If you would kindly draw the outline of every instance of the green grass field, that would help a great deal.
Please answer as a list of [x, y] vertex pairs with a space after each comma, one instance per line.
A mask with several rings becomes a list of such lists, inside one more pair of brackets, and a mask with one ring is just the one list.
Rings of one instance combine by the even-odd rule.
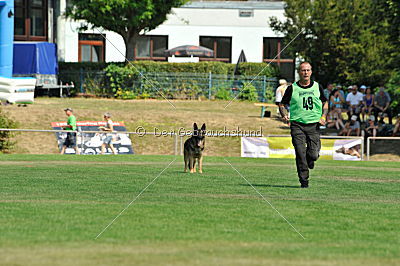
[[[393, 162], [359, 162], [319, 161], [311, 174], [310, 189], [299, 189], [293, 160], [226, 158], [306, 238], [304, 239], [291, 228], [289, 224], [270, 207], [222, 157], [205, 157], [203, 175], [183, 173], [183, 157], [163, 156], [71, 156], [49, 155], [0, 155], [0, 210], [0, 265], [400, 265], [400, 164]], [[134, 203], [102, 234], [94, 239], [173, 159], [176, 159]]]

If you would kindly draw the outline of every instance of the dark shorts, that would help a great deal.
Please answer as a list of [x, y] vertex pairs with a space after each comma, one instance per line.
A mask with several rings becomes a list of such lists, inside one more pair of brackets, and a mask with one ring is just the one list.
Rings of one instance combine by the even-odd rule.
[[72, 148], [76, 147], [76, 133], [67, 133], [67, 136], [63, 144], [65, 146], [68, 148]]

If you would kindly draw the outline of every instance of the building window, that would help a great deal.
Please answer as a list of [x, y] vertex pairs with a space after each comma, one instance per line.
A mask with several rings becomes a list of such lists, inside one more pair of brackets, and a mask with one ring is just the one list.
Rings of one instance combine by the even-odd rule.
[[104, 62], [105, 58], [105, 38], [100, 34], [86, 34], [80, 33], [79, 36], [79, 47], [78, 58], [79, 62]]
[[202, 46], [210, 49], [214, 51], [214, 57], [212, 58], [200, 58], [200, 60], [213, 61], [231, 62], [232, 46], [232, 38], [230, 37], [218, 37], [200, 36], [200, 46]]
[[138, 60], [149, 60], [166, 61], [165, 50], [169, 49], [168, 48], [168, 36], [163, 36], [147, 35], [145, 36], [139, 36], [137, 40], [135, 51], [135, 58]]
[[267, 63], [271, 63], [271, 65], [277, 66], [280, 70], [282, 77], [291, 82], [295, 81], [294, 80], [294, 72], [295, 68], [294, 63], [294, 57], [289, 54], [286, 50], [281, 51], [285, 46], [282, 38], [269, 38], [265, 37], [267, 38], [263, 38], [263, 61]]
[[14, 39], [18, 41], [47, 41], [47, 0], [15, 0], [14, 5], [15, 18], [14, 23]]

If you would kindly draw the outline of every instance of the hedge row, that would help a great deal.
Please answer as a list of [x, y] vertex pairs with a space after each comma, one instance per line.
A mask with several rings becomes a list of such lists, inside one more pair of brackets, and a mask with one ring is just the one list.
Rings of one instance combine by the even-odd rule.
[[[165, 78], [160, 81], [157, 76], [143, 79], [140, 73], [196, 73], [192, 75], [197, 75], [203, 73], [211, 73], [214, 75], [223, 75], [227, 77], [227, 82], [217, 84], [213, 84], [213, 91], [216, 92], [222, 88], [229, 89], [236, 65], [219, 62], [177, 63], [160, 62], [150, 61], [135, 61], [129, 64], [123, 63], [60, 63], [59, 68], [60, 72], [59, 77], [63, 82], [73, 81], [75, 85], [75, 90], [71, 93], [84, 92], [102, 96], [122, 98], [130, 99], [135, 98], [151, 98], [159, 96], [158, 91], [154, 91], [154, 87], [162, 89], [169, 98], [195, 98], [206, 94], [204, 86], [196, 77], [187, 77], [176, 80]], [[268, 66], [264, 63], [242, 63], [236, 68], [236, 73], [245, 77], [260, 75], [258, 76], [275, 77], [279, 75], [279, 71], [274, 67]]]
[[[175, 72], [198, 73], [207, 73], [232, 75], [237, 64], [230, 64], [219, 62], [215, 62], [205, 61], [197, 63], [174, 63], [150, 61], [134, 61], [130, 63], [118, 62], [107, 63], [103, 62], [98, 63], [88, 62], [71, 63], [69, 62], [59, 62], [59, 72], [61, 76], [66, 72], [76, 72], [101, 71], [105, 70], [108, 66], [129, 67], [135, 66], [139, 71], [146, 72]], [[258, 74], [267, 76], [268, 77], [274, 77], [279, 75], [279, 71], [276, 67], [269, 66], [265, 63], [242, 63], [238, 65], [237, 74], [240, 75], [253, 76]]]

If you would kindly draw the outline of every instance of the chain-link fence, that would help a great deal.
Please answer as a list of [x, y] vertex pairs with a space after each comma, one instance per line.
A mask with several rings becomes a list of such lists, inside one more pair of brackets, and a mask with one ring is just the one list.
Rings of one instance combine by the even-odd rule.
[[[170, 99], [195, 99], [200, 98], [229, 100], [235, 97], [242, 100], [257, 101], [266, 102], [273, 101], [274, 95], [274, 90], [277, 86], [277, 79], [273, 77], [259, 76], [248, 76], [226, 75], [207, 73], [158, 72], [152, 72], [144, 73], [122, 83], [115, 82], [117, 77], [108, 76], [104, 71], [85, 71], [81, 70], [60, 73], [60, 79], [64, 82], [73, 82], [75, 85], [75, 90], [68, 93], [73, 94], [80, 93], [104, 97], [131, 98], [160, 98], [164, 97]], [[121, 86], [112, 85], [117, 83]]]

